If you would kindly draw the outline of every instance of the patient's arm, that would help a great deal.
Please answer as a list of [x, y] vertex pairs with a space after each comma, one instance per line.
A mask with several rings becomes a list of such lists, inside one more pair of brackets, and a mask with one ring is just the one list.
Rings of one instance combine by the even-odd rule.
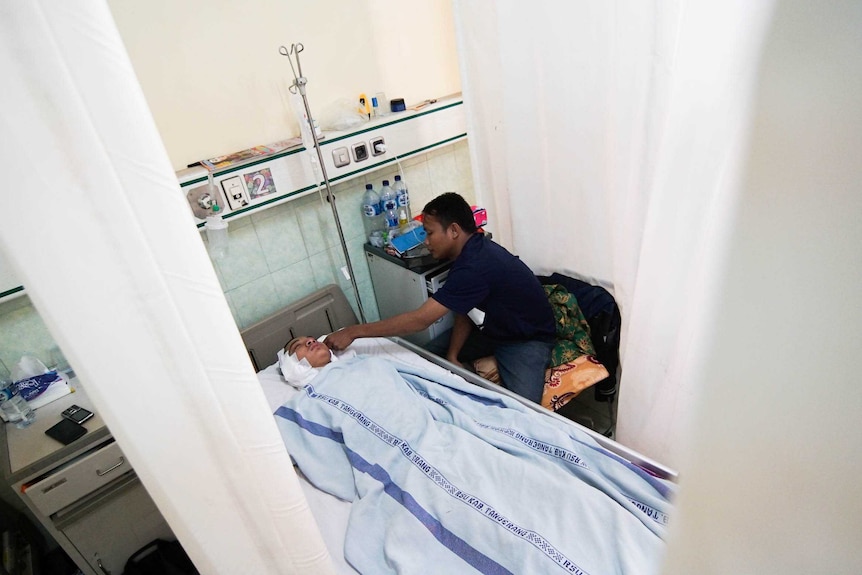
[[336, 351], [344, 349], [352, 343], [354, 339], [362, 337], [375, 337], [398, 336], [417, 332], [427, 328], [434, 322], [445, 315], [450, 310], [432, 298], [428, 298], [418, 309], [372, 323], [349, 326], [343, 329], [330, 334], [324, 341], [330, 348]]

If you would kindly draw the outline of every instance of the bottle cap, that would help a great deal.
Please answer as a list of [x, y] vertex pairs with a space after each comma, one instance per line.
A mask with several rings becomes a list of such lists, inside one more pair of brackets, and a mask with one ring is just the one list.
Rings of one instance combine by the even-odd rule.
[[401, 181], [401, 176], [399, 175], [395, 175], [395, 178], [394, 176], [395, 181]]
[[382, 185], [384, 186], [388, 186], [389, 184], [389, 180], [383, 180]]
[[366, 184], [365, 189], [366, 187], [366, 191], [367, 190], [373, 189], [373, 188], [372, 184]]

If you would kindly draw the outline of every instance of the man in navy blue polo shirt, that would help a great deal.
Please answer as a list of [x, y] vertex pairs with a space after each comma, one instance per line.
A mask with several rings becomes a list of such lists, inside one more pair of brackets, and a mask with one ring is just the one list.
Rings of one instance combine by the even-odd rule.
[[446, 358], [456, 364], [467, 340], [473, 356], [462, 358], [468, 360], [491, 354], [495, 356], [503, 386], [537, 403], [541, 401], [544, 384], [544, 372], [549, 363], [554, 341], [555, 326], [552, 309], [538, 280], [522, 261], [477, 231], [471, 208], [459, 194], [446, 193], [429, 202], [423, 210], [427, 245], [432, 256], [439, 260], [454, 260], [445, 284], [416, 310], [373, 323], [350, 326], [328, 336], [324, 342], [335, 351], [346, 348], [357, 337], [405, 335], [423, 330], [451, 310], [456, 313]]

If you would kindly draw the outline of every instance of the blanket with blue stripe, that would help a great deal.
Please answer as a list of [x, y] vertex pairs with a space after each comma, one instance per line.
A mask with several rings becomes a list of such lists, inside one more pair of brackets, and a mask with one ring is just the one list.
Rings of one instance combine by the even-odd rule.
[[605, 450], [579, 429], [538, 413], [505, 396], [468, 383], [448, 372], [419, 368], [381, 358], [362, 356], [328, 365], [304, 389], [276, 411], [276, 419], [289, 453], [309, 481], [321, 490], [352, 503], [345, 541], [344, 558], [362, 574], [478, 573], [497, 574], [556, 573], [590, 574], [658, 572], [673, 486]]

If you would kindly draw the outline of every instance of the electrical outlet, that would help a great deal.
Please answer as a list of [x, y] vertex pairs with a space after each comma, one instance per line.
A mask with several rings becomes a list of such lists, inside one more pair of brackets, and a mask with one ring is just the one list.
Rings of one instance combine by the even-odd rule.
[[359, 162], [368, 159], [368, 147], [364, 142], [360, 142], [351, 146], [353, 153], [354, 161]]
[[235, 176], [221, 181], [221, 185], [228, 203], [231, 210], [236, 210], [248, 205], [249, 201], [248, 193], [241, 176]]
[[348, 150], [346, 147], [340, 147], [333, 150], [332, 153], [334, 165], [336, 168], [345, 166], [350, 163], [350, 158]]
[[[382, 155], [386, 153], [385, 142], [384, 137], [375, 137], [370, 140], [370, 144], [371, 152], [372, 156], [378, 156]], [[380, 147], [377, 146], [380, 145]]]

